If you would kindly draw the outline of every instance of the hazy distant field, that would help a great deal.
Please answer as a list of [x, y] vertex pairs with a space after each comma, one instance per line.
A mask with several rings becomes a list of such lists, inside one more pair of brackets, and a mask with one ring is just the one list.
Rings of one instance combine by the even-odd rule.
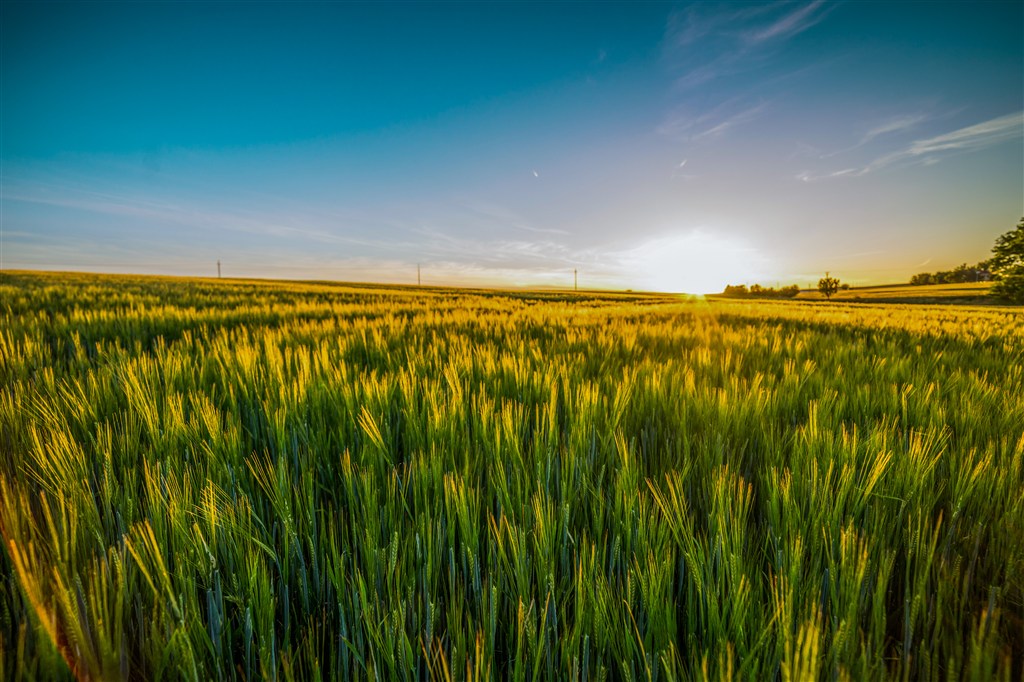
[[0, 521], [6, 551], [0, 558], [0, 679], [70, 679], [108, 680], [527, 679], [1020, 679], [1024, 643], [1024, 314], [1011, 309], [800, 302], [681, 301], [667, 297], [503, 293], [75, 275], [0, 274]]
[[[864, 301], [875, 302], [959, 304], [979, 305], [991, 305], [996, 303], [987, 296], [992, 282], [979, 282], [913, 286], [907, 285], [860, 287], [839, 291], [832, 299], [837, 300]], [[800, 294], [800, 299], [824, 300], [824, 296], [816, 291], [807, 291]]]

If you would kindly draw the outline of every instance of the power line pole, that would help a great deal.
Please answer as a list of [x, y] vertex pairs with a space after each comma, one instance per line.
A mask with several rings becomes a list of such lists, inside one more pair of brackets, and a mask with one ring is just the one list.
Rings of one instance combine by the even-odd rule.
[[421, 271], [420, 264], [417, 264], [417, 285], [421, 287]]
[[578, 291], [578, 274], [577, 269], [574, 269], [574, 291]]
[[221, 278], [221, 262], [218, 258], [217, 264], [218, 278]]

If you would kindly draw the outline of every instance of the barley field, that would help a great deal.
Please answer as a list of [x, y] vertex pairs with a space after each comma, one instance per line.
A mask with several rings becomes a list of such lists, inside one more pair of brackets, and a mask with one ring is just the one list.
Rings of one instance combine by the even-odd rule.
[[0, 677], [6, 680], [882, 680], [1019, 680], [1024, 671], [1024, 313], [1008, 308], [680, 299], [664, 296], [507, 292], [8, 272], [0, 276]]

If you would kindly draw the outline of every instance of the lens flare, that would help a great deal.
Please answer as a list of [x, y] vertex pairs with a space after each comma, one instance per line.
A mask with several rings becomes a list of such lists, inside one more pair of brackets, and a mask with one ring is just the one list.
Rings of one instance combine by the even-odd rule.
[[765, 276], [764, 270], [765, 260], [748, 243], [736, 238], [719, 236], [709, 232], [697, 230], [686, 234], [670, 235], [652, 240], [628, 252], [625, 262], [639, 286], [650, 290], [694, 294], [720, 293], [726, 285], [750, 281]]

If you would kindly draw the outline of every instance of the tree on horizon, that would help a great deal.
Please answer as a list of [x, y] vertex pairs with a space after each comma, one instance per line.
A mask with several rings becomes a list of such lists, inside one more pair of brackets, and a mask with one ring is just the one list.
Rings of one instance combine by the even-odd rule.
[[991, 289], [992, 295], [1017, 304], [1024, 304], [1024, 217], [1022, 217], [1016, 228], [1000, 236], [996, 241], [992, 249], [993, 256], [989, 261], [990, 268], [996, 280]]
[[818, 285], [818, 289], [828, 300], [840, 289], [840, 281], [836, 278], [832, 278], [827, 271], [825, 277], [819, 280]]

